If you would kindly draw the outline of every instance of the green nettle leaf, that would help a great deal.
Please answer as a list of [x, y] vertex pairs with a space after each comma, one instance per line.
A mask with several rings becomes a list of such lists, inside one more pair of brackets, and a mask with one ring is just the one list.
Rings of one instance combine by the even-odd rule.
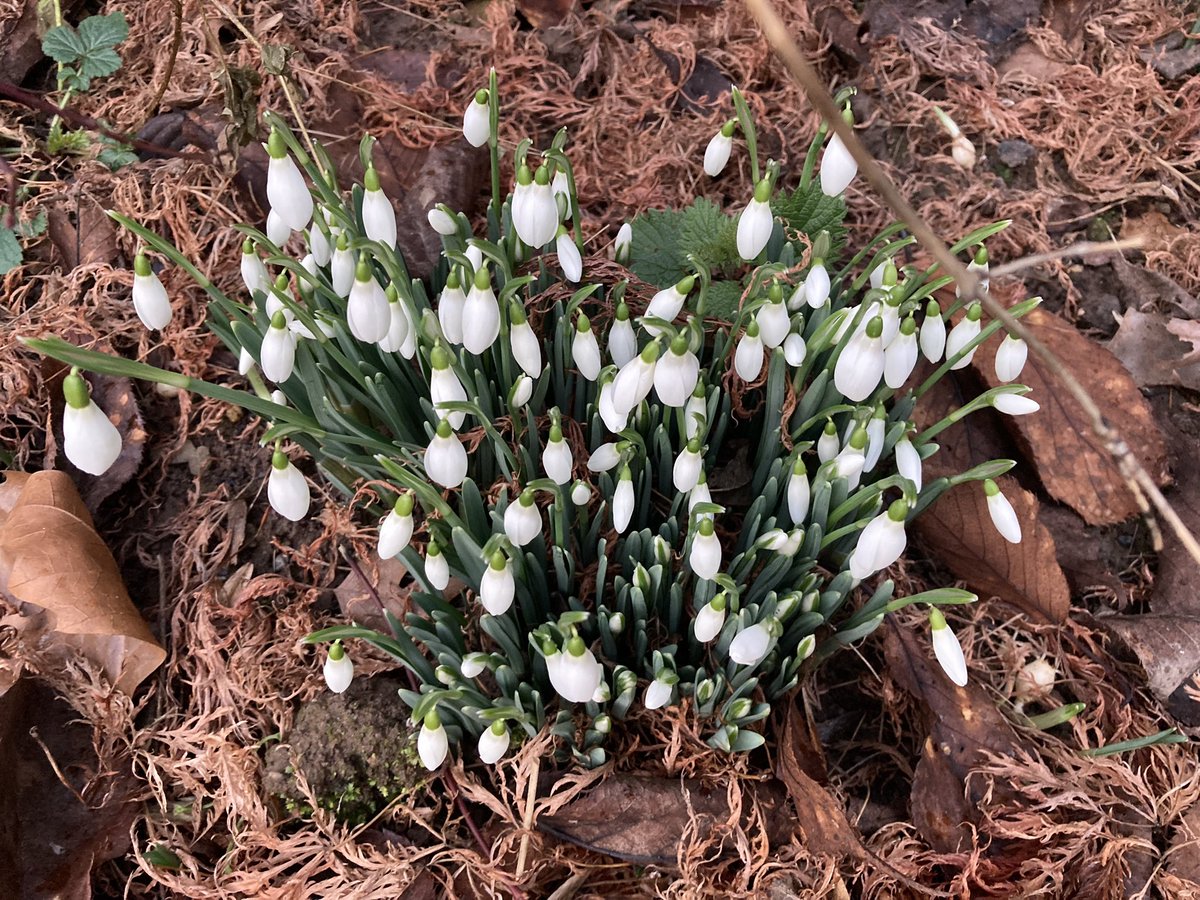
[[43, 52], [52, 59], [61, 64], [67, 64], [72, 63], [85, 55], [87, 49], [75, 28], [69, 25], [63, 25], [52, 28], [45, 33], [42, 46]]
[[91, 16], [82, 21], [77, 29], [68, 25], [62, 25], [48, 30], [43, 40], [43, 52], [61, 65], [74, 65], [73, 69], [62, 74], [74, 80], [76, 89], [87, 90], [91, 78], [107, 76], [118, 70], [122, 62], [114, 47], [126, 39], [129, 32], [128, 24], [123, 14], [118, 12], [107, 15]]
[[114, 142], [113, 146], [102, 149], [97, 155], [97, 160], [111, 170], [115, 171], [125, 166], [130, 165], [138, 161], [138, 155], [127, 145], [118, 144]]
[[688, 261], [689, 253], [699, 257], [713, 270], [739, 264], [736, 247], [736, 219], [725, 214], [719, 206], [704, 198], [698, 198], [692, 205], [681, 210], [649, 210], [633, 219], [632, 270], [647, 282], [663, 287], [673, 284], [694, 271]]
[[84, 79], [88, 79], [110, 75], [120, 69], [121, 57], [110, 47], [93, 49], [80, 61], [80, 76]]
[[741, 283], [736, 281], [713, 281], [707, 291], [705, 305], [705, 315], [726, 321], [731, 321], [735, 319], [742, 294], [745, 289]]
[[846, 230], [842, 223], [846, 214], [845, 202], [839, 197], [828, 197], [820, 189], [819, 182], [815, 181], [804, 188], [799, 186], [789, 193], [780, 192], [771, 202], [773, 214], [783, 220], [787, 229], [814, 236], [822, 231], [829, 231], [832, 245], [831, 255], [837, 256], [845, 240]]
[[22, 249], [13, 231], [4, 227], [0, 232], [0, 275], [4, 275], [21, 264], [23, 257]]
[[684, 254], [692, 254], [704, 260], [713, 270], [740, 263], [736, 246], [736, 218], [725, 214], [719, 206], [704, 198], [698, 198], [693, 205], [684, 210], [680, 248]]

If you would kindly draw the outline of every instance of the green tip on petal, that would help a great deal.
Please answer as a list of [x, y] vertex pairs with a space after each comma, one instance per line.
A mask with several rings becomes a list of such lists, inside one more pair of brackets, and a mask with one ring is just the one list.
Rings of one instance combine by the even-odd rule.
[[675, 287], [677, 291], [681, 294], [685, 296], [690, 293], [694, 286], [695, 282], [695, 276], [688, 276], [678, 281]]
[[707, 537], [712, 536], [715, 532], [715, 526], [713, 520], [708, 518], [704, 518], [699, 522], [698, 531], [701, 536]]
[[345, 652], [341, 640], [336, 640], [329, 646], [328, 657], [329, 659], [335, 661], [339, 661], [345, 657]]
[[489, 100], [489, 93], [487, 89], [479, 89], [474, 96], [474, 102], [485, 106]]
[[485, 263], [475, 272], [474, 279], [474, 287], [478, 290], [482, 291], [488, 289], [491, 283], [489, 274]]
[[453, 434], [453, 429], [448, 419], [442, 418], [437, 425], [436, 432], [437, 437], [444, 439], [450, 438]]
[[242, 250], [243, 254], [255, 254], [255, 246], [253, 240], [247, 237], [242, 244]]
[[79, 409], [86, 408], [90, 402], [90, 396], [86, 382], [76, 368], [63, 380], [63, 391], [65, 400], [72, 408]]
[[489, 562], [490, 567], [496, 571], [503, 571], [506, 565], [506, 558], [503, 553], [499, 551], [495, 551], [492, 555]]
[[888, 508], [887, 514], [890, 519], [895, 522], [903, 522], [907, 517], [909, 509], [907, 502], [901, 499], [892, 502]]
[[397, 515], [402, 516], [410, 516], [414, 510], [415, 498], [412, 492], [405, 492], [400, 495], [395, 502], [393, 508]]
[[280, 310], [275, 312], [271, 319], [270, 326], [272, 329], [283, 330], [287, 328], [287, 320], [284, 311]]
[[152, 275], [152, 269], [149, 260], [143, 254], [139, 253], [135, 256], [134, 265], [134, 270], [136, 275], [144, 277]]
[[881, 337], [883, 328], [883, 319], [879, 316], [875, 316], [867, 323], [866, 334], [869, 338], [876, 339]]
[[581, 657], [586, 651], [586, 646], [581, 638], [576, 634], [571, 637], [566, 646], [567, 653], [575, 657]]
[[990, 497], [998, 495], [1000, 492], [998, 485], [991, 479], [986, 479], [983, 484], [985, 493], [986, 496]]
[[367, 169], [364, 176], [364, 186], [367, 191], [375, 192], [381, 190], [379, 177], [375, 168], [372, 163]]
[[278, 159], [286, 157], [287, 153], [287, 146], [282, 134], [278, 129], [272, 129], [268, 141], [267, 150], [271, 158]]
[[931, 630], [936, 632], [948, 628], [944, 615], [940, 609], [935, 606], [930, 608], [929, 614]]
[[371, 277], [371, 266], [367, 259], [365, 254], [360, 256], [356, 265], [355, 275], [355, 279], [360, 282], [370, 281]]
[[272, 459], [272, 466], [276, 469], [283, 470], [287, 469], [290, 463], [285, 453], [279, 449], [273, 450]]

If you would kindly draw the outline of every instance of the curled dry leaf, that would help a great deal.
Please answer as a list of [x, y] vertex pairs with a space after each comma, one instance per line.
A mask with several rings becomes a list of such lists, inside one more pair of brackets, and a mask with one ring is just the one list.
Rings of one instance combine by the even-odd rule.
[[1200, 392], [1200, 324], [1191, 320], [1175, 318], [1158, 313], [1143, 313], [1131, 308], [1120, 317], [1118, 330], [1106, 346], [1122, 363], [1139, 386], [1181, 386]]
[[46, 613], [48, 642], [78, 650], [101, 667], [117, 689], [129, 694], [161, 664], [166, 655], [129, 599], [113, 557], [94, 528], [92, 521], [70, 478], [64, 472], [48, 471], [31, 474], [8, 472], [0, 490], [0, 590], [18, 604], [28, 604]]

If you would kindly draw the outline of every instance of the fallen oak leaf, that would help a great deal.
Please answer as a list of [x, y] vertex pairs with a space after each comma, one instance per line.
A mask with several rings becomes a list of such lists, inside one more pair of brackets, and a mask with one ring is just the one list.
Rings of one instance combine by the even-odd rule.
[[1200, 688], [1200, 616], [1147, 613], [1139, 615], [1102, 617], [1098, 621], [1120, 637], [1135, 655], [1146, 672], [1149, 687], [1154, 695], [1166, 705], [1177, 719], [1187, 725], [1200, 725]]
[[1119, 329], [1106, 346], [1125, 366], [1139, 386], [1181, 386], [1200, 392], [1200, 323], [1170, 317], [1156, 313], [1143, 313], [1135, 309], [1130, 309], [1118, 318]]

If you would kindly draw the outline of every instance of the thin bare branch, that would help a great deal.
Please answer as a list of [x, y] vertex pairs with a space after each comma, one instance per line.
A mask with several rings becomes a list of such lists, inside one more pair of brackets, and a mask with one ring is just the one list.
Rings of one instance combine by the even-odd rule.
[[1065, 258], [1105, 254], [1140, 248], [1144, 245], [1142, 236], [1101, 242], [1079, 242], [1066, 247], [1044, 253], [1029, 255], [1002, 264], [990, 266], [989, 273], [992, 278], [1027, 270], [1043, 263]]

